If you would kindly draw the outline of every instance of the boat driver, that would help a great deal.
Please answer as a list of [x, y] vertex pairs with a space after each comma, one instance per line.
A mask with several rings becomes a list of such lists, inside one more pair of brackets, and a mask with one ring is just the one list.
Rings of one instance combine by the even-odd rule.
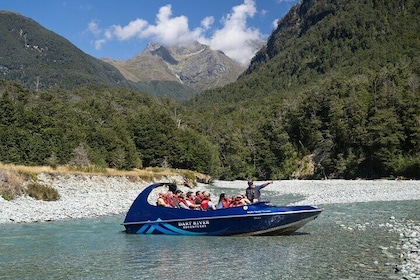
[[246, 190], [246, 197], [253, 203], [259, 202], [260, 200], [261, 193], [260, 192], [261, 189], [273, 183], [273, 181], [268, 182], [261, 185], [254, 185], [254, 182], [252, 181], [248, 181], [248, 186]]

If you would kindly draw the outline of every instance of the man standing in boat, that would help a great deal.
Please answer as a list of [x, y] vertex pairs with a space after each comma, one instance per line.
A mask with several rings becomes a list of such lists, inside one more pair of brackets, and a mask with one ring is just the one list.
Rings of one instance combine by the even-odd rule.
[[261, 185], [254, 185], [253, 181], [248, 181], [248, 187], [246, 190], [246, 195], [249, 200], [253, 203], [259, 202], [260, 200], [261, 193], [260, 192], [261, 189], [273, 183], [273, 181], [268, 182]]

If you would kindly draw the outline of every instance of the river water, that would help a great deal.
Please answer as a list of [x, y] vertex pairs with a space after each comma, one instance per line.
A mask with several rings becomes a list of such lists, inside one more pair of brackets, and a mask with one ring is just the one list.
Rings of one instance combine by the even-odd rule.
[[[193, 278], [202, 279], [400, 279], [401, 275], [395, 272], [393, 265], [399, 263], [398, 252], [395, 247], [398, 242], [398, 233], [389, 230], [387, 224], [391, 221], [417, 220], [420, 215], [419, 205], [418, 201], [381, 202], [317, 205], [325, 208], [319, 218], [309, 223], [295, 234], [290, 236], [254, 237], [202, 237], [129, 235], [124, 233], [122, 224], [124, 216], [120, 215], [97, 218], [27, 224], [5, 224], [0, 226], [0, 279], [189, 279]], [[299, 197], [277, 195], [273, 193], [269, 196], [273, 203], [284, 204], [299, 200]]]

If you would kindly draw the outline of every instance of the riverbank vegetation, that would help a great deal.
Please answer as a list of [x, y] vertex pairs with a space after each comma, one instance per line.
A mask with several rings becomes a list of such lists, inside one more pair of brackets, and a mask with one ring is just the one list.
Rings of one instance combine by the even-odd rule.
[[209, 183], [210, 177], [207, 175], [188, 170], [155, 167], [142, 169], [121, 170], [109, 168], [81, 167], [76, 167], [67, 165], [51, 167], [52, 166], [31, 166], [8, 164], [0, 163], [0, 196], [7, 200], [11, 200], [23, 195], [28, 195], [36, 199], [50, 201], [60, 199], [59, 193], [54, 188], [39, 183], [37, 179], [38, 174], [43, 173], [53, 175], [73, 175], [96, 176], [123, 176], [128, 178], [134, 182], [140, 181], [149, 182], [162, 178], [166, 178], [174, 176], [179, 176], [183, 178], [182, 183], [190, 187], [194, 187], [197, 182]]

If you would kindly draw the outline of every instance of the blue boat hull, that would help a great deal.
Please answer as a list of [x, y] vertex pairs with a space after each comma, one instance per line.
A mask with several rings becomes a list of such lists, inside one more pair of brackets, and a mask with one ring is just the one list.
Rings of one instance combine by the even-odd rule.
[[192, 210], [162, 207], [150, 205], [147, 201], [147, 195], [155, 188], [166, 184], [158, 183], [150, 186], [143, 191], [133, 203], [123, 223], [127, 233], [150, 234], [191, 235], [225, 235], [276, 235], [289, 234], [294, 232], [309, 222], [315, 219], [321, 213], [322, 209], [312, 206], [276, 206], [263, 202], [245, 206], [235, 207], [210, 211]]

